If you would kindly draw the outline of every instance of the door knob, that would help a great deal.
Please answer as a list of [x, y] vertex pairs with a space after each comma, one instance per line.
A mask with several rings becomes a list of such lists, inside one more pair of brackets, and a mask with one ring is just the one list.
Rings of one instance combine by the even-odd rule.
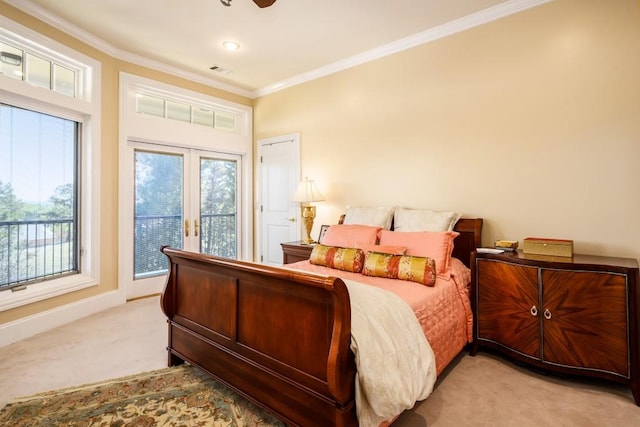
[[295, 222], [296, 220], [296, 218], [294, 217], [287, 217], [289, 218], [284, 218], [287, 220], [291, 222]]

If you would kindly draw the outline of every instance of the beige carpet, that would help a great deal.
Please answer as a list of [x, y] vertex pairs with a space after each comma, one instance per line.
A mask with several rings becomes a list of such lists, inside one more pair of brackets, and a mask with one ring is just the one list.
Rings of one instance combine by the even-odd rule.
[[533, 427], [548, 426], [605, 427], [640, 426], [640, 409], [633, 401], [631, 392], [627, 387], [594, 381], [570, 380], [536, 373], [527, 368], [520, 367], [501, 357], [481, 352], [475, 358], [465, 354], [442, 376], [431, 396], [423, 402], [419, 402], [413, 410], [402, 415], [392, 427], [447, 426], [501, 426]]
[[[640, 426], [640, 407], [636, 406], [627, 387], [601, 382], [561, 379], [554, 376], [546, 376], [518, 366], [501, 357], [482, 352], [474, 358], [463, 353], [441, 377], [432, 395], [401, 416], [393, 425], [394, 427], [503, 426], [562, 426], [597, 427]], [[166, 364], [166, 324], [159, 307], [159, 297], [154, 297], [131, 302], [0, 349], [0, 407], [15, 397], [163, 368]]]

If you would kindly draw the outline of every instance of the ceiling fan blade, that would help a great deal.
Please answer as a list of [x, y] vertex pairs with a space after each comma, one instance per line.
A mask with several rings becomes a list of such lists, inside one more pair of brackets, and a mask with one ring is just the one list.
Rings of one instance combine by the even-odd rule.
[[261, 8], [263, 8], [271, 6], [276, 0], [253, 0], [255, 4], [259, 6]]

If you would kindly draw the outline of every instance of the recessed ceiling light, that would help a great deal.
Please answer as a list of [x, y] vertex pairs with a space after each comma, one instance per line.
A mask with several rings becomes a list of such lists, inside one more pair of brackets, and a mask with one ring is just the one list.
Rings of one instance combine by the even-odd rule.
[[226, 41], [222, 43], [223, 47], [227, 49], [228, 50], [235, 50], [239, 49], [240, 45], [237, 43], [233, 41]]

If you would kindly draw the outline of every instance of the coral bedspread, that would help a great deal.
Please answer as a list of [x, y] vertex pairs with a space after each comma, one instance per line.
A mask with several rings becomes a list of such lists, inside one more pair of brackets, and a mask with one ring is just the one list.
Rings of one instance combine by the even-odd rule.
[[393, 292], [405, 301], [413, 310], [434, 352], [437, 375], [441, 372], [472, 338], [472, 326], [473, 318], [471, 310], [469, 294], [470, 270], [458, 259], [452, 257], [451, 277], [447, 279], [438, 277], [434, 286], [430, 287], [414, 282], [376, 277], [365, 276], [361, 274], [348, 272], [311, 264], [308, 260], [286, 265], [285, 267], [351, 280], [375, 286]]

